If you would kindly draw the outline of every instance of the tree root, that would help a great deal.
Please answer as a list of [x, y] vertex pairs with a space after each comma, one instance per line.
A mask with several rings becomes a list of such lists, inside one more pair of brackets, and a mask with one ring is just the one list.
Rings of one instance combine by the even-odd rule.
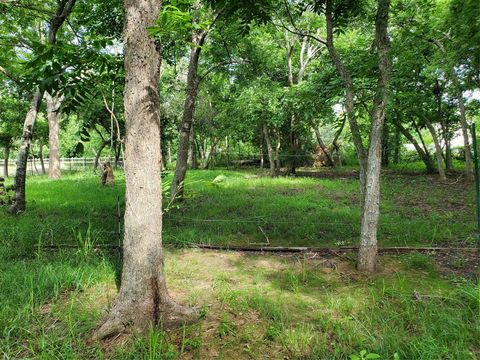
[[155, 315], [145, 311], [141, 311], [137, 308], [121, 309], [114, 307], [103, 323], [94, 332], [90, 340], [92, 342], [103, 340], [117, 335], [123, 333], [142, 333], [148, 330], [151, 326], [155, 326], [165, 330], [172, 330], [180, 327], [186, 324], [191, 324], [199, 320], [199, 315], [198, 309], [184, 306], [178, 304], [174, 301], [170, 299], [166, 302], [161, 304], [160, 303]]

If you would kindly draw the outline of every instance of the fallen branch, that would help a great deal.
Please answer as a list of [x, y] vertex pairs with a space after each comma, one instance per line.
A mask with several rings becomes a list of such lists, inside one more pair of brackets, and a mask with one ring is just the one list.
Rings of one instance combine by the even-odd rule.
[[[318, 247], [288, 247], [254, 246], [222, 246], [203, 244], [190, 244], [188, 248], [196, 248], [208, 250], [226, 251], [272, 253], [313, 253], [338, 255], [338, 253], [347, 252], [356, 252], [359, 248], [355, 246], [347, 247], [322, 248]], [[383, 254], [417, 252], [447, 252], [452, 251], [477, 252], [479, 249], [472, 247], [388, 247], [384, 248], [379, 248], [378, 253]], [[64, 248], [68, 248], [75, 249], [80, 247], [74, 244], [47, 244], [42, 247], [46, 249], [56, 250]], [[94, 249], [110, 249], [122, 251], [122, 247], [118, 245], [108, 244], [99, 244], [91, 246]]]

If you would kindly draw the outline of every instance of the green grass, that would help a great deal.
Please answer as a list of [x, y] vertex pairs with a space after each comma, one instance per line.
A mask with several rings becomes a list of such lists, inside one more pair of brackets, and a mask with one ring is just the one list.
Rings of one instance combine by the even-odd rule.
[[[74, 359], [144, 359], [211, 358], [234, 359], [263, 358], [344, 359], [363, 350], [381, 355], [381, 359], [393, 359], [396, 352], [401, 359], [473, 359], [480, 356], [479, 289], [473, 282], [460, 278], [446, 278], [438, 273], [433, 258], [420, 254], [381, 258], [381, 272], [369, 277], [356, 273], [352, 260], [335, 257], [332, 267], [319, 258], [248, 255], [174, 248], [190, 243], [243, 244], [265, 242], [267, 236], [272, 245], [332, 246], [354, 244], [358, 237], [358, 181], [345, 179], [307, 179], [254, 177], [251, 173], [227, 171], [196, 171], [188, 173], [187, 186], [188, 197], [181, 206], [168, 209], [165, 218], [164, 240], [169, 246], [166, 261], [167, 280], [173, 296], [183, 303], [202, 308], [203, 319], [194, 325], [168, 333], [153, 328], [146, 335], [118, 339], [102, 344], [89, 344], [89, 336], [114, 298], [120, 263], [116, 252], [98, 252], [93, 244], [121, 244], [122, 220], [124, 181], [119, 173], [115, 188], [102, 188], [97, 177], [82, 173], [66, 175], [63, 180], [52, 182], [43, 177], [28, 178], [28, 212], [17, 217], [0, 212], [0, 353], [3, 358]], [[449, 186], [439, 185], [433, 177], [384, 175], [381, 227], [379, 238], [382, 245], [409, 245], [452, 244], [471, 239], [474, 231], [473, 190], [462, 182]], [[48, 244], [76, 244], [77, 248], [52, 251], [43, 249]], [[227, 178], [217, 184], [211, 183], [220, 173]]]

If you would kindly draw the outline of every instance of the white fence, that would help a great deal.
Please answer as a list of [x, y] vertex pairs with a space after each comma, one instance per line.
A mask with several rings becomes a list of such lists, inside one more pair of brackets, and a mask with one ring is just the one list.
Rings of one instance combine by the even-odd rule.
[[[61, 158], [60, 163], [61, 169], [65, 171], [81, 171], [94, 170], [95, 158]], [[29, 158], [27, 165], [27, 176], [37, 175], [41, 175], [43, 172], [41, 163], [40, 159], [36, 158], [35, 159]], [[8, 171], [10, 177], [14, 177], [16, 169], [15, 159], [9, 160]], [[108, 157], [101, 157], [99, 160], [99, 165], [109, 160], [114, 166], [114, 160]], [[4, 176], [4, 160], [0, 158], [0, 177]], [[45, 172], [48, 173], [49, 167], [49, 158], [44, 159], [44, 164]], [[123, 167], [122, 161], [119, 161], [118, 167]]]

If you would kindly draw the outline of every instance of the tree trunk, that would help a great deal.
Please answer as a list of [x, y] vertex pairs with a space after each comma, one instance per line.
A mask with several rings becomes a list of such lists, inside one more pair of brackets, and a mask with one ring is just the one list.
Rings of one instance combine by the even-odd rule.
[[442, 90], [437, 79], [436, 85], [434, 89], [434, 93], [437, 101], [437, 110], [438, 120], [441, 125], [443, 138], [445, 145], [445, 164], [446, 170], [452, 170], [452, 157], [451, 152], [450, 135], [448, 130], [448, 126], [443, 116], [442, 111]]
[[[26, 196], [25, 189], [26, 175], [28, 155], [33, 134], [33, 129], [44, 93], [43, 91], [37, 88], [34, 94], [24, 122], [23, 132], [21, 145], [18, 154], [16, 163], [15, 190], [10, 211], [15, 214], [25, 211], [26, 207]], [[53, 14], [49, 22], [48, 42], [53, 45], [56, 41], [57, 32], [70, 14], [75, 4], [76, 0], [63, 0], [57, 2], [57, 9], [55, 14]]]
[[9, 210], [14, 214], [15, 214], [25, 211], [26, 207], [26, 197], [25, 188], [28, 156], [32, 139], [33, 133], [32, 134], [34, 124], [40, 107], [43, 96], [43, 92], [37, 88], [31, 102], [30, 107], [25, 120], [21, 144], [18, 154], [16, 164], [16, 173], [14, 183], [15, 191], [12, 200], [12, 204]]
[[426, 118], [425, 119], [425, 123], [431, 134], [435, 147], [435, 151], [437, 163], [437, 167], [441, 182], [442, 181], [446, 181], [446, 176], [445, 171], [443, 165], [443, 160], [442, 149], [435, 129], [431, 122]]
[[10, 146], [11, 145], [7, 144], [4, 147], [4, 178], [8, 178], [9, 174], [9, 160], [10, 150]]
[[275, 150], [275, 172], [276, 174], [280, 174], [281, 169], [281, 165], [280, 154], [279, 154], [281, 146], [281, 137], [279, 133], [277, 134], [278, 138], [277, 143]]
[[401, 149], [400, 146], [401, 146], [400, 139], [400, 132], [398, 128], [396, 128], [395, 131], [394, 147], [394, 151], [393, 158], [394, 164], [399, 164], [400, 162]]
[[387, 167], [389, 166], [390, 160], [390, 142], [389, 135], [390, 137], [388, 126], [384, 124], [384, 127], [382, 135], [382, 156], [382, 166]]
[[171, 145], [171, 141], [169, 141], [168, 144], [168, 165], [172, 164], [172, 158]]
[[268, 129], [266, 125], [263, 125], [263, 134], [265, 139], [265, 143], [266, 143], [269, 161], [270, 169], [270, 173], [271, 177], [275, 177], [277, 173], [276, 170], [276, 166], [274, 157], [273, 152], [273, 150], [268, 132]]
[[331, 59], [343, 83], [345, 90], [345, 105], [354, 144], [359, 162], [360, 174], [360, 189], [363, 197], [365, 186], [365, 182], [367, 163], [367, 153], [363, 144], [359, 127], [355, 112], [354, 99], [354, 93], [353, 82], [350, 73], [341, 60], [334, 45], [333, 32], [333, 0], [326, 0], [326, 12], [327, 38], [327, 48]]
[[124, 97], [126, 132], [126, 160], [125, 169], [126, 193], [125, 228], [123, 250], [123, 265], [121, 286], [112, 308], [106, 320], [96, 332], [95, 338], [100, 339], [124, 331], [127, 326], [131, 326], [134, 330], [143, 331], [150, 325], [156, 326], [162, 324], [164, 329], [179, 325], [188, 317], [192, 317], [194, 312], [175, 303], [168, 293], [164, 274], [162, 242], [162, 202], [160, 136], [159, 96], [160, 60], [159, 48], [154, 39], [147, 33], [147, 28], [153, 24], [159, 13], [161, 4], [159, 0], [125, 0], [125, 20], [124, 35], [125, 71], [126, 79]]
[[391, 75], [391, 62], [389, 52], [388, 25], [388, 16], [390, 0], [378, 0], [376, 19], [375, 42], [379, 59], [378, 67], [379, 69], [378, 81], [373, 105], [372, 118], [372, 124], [368, 156], [365, 193], [361, 228], [361, 232], [358, 262], [358, 269], [361, 271], [374, 271], [376, 265], [377, 247], [377, 232], [379, 216], [380, 194], [380, 174], [381, 166], [382, 134], [384, 126], [387, 104], [389, 83]]
[[103, 140], [98, 150], [95, 154], [94, 169], [94, 171], [96, 171], [99, 165], [101, 154], [104, 148], [109, 144], [109, 140]]
[[213, 139], [211, 147], [207, 154], [206, 154], [204, 159], [203, 162], [203, 169], [207, 169], [210, 168], [210, 164], [211, 164], [214, 157], [215, 156], [216, 148], [218, 141], [218, 140]]
[[40, 162], [43, 176], [44, 175], [46, 174], [46, 172], [43, 155], [43, 142], [40, 141], [39, 144], [39, 150], [38, 155]]
[[465, 105], [462, 92], [459, 90], [457, 90], [457, 97], [459, 104], [462, 133], [464, 142], [464, 149], [466, 172], [467, 176], [467, 180], [471, 182], [474, 180], [474, 174], [472, 166], [471, 151], [469, 142], [468, 127], [466, 115]]
[[397, 128], [405, 137], [415, 148], [421, 159], [424, 163], [425, 164], [427, 173], [431, 174], [435, 172], [434, 165], [432, 161], [431, 156], [427, 153], [424, 150], [406, 128], [403, 127], [400, 122], [395, 122], [395, 125]]
[[[464, 140], [464, 149], [465, 161], [467, 177], [467, 181], [473, 181], [474, 179], [469, 141], [468, 132], [468, 126], [466, 118], [465, 104], [461, 87], [460, 86], [457, 75], [453, 67], [450, 72], [450, 77], [453, 83], [458, 103], [459, 103], [460, 119], [461, 121], [462, 133]], [[433, 41], [441, 51], [445, 54], [447, 54], [446, 49], [440, 41], [433, 39]]]
[[[198, 76], [198, 63], [203, 44], [208, 33], [206, 30], [199, 30], [195, 25], [192, 34], [192, 45], [188, 69], [187, 80], [187, 88], [181, 127], [176, 166], [175, 171], [170, 190], [170, 203], [177, 197], [183, 197], [184, 182], [188, 164], [188, 154], [190, 139], [190, 135], [197, 96], [199, 79]], [[200, 20], [199, 14], [201, 7], [200, 1], [196, 0], [194, 6], [194, 14], [193, 21], [196, 26]]]
[[60, 158], [60, 146], [59, 142], [60, 108], [61, 104], [63, 100], [63, 96], [56, 95], [52, 97], [50, 94], [46, 93], [45, 95], [47, 104], [47, 113], [49, 129], [49, 179], [58, 179], [61, 177]]
[[329, 150], [323, 141], [320, 132], [316, 126], [314, 126], [315, 136], [316, 134], [317, 141], [322, 150], [327, 158], [328, 166], [333, 167], [335, 167], [335, 162], [334, 164], [333, 158]]

